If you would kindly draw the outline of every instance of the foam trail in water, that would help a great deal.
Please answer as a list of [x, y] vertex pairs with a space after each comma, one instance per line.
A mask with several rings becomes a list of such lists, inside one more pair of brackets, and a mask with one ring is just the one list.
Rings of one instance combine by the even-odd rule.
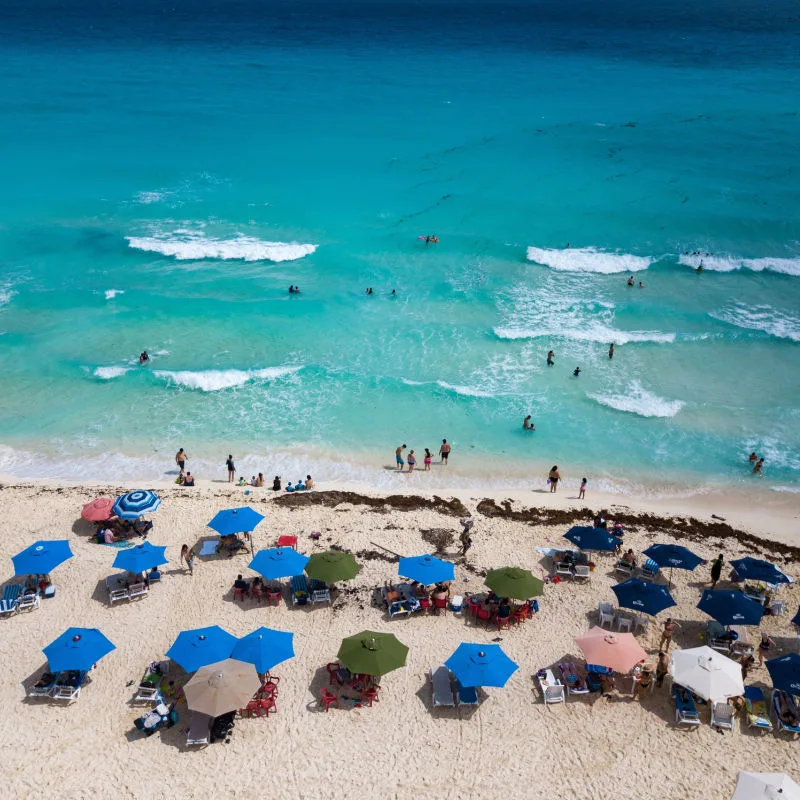
[[490, 392], [478, 389], [470, 386], [458, 385], [453, 385], [441, 380], [437, 380], [436, 383], [440, 387], [453, 392], [459, 395], [469, 397], [479, 397], [484, 398], [493, 396], [494, 395]]
[[289, 243], [264, 241], [248, 236], [240, 235], [230, 239], [209, 238], [201, 234], [184, 231], [175, 231], [172, 235], [144, 237], [126, 237], [131, 248], [173, 257], [179, 260], [196, 260], [209, 259], [280, 262], [299, 259], [314, 252], [318, 246], [311, 244]]
[[591, 247], [587, 248], [548, 249], [530, 246], [527, 250], [527, 259], [559, 271], [607, 274], [642, 271], [647, 269], [653, 262], [653, 258], [632, 255], [608, 252]]
[[794, 276], [800, 276], [800, 258], [769, 258], [745, 259], [737, 256], [723, 255], [718, 256], [690, 255], [684, 254], [679, 257], [679, 263], [696, 269], [701, 263], [704, 270], [723, 272], [730, 272], [745, 269], [757, 272], [768, 271]]
[[638, 381], [632, 381], [626, 394], [588, 394], [590, 398], [601, 404], [617, 410], [636, 414], [640, 416], [669, 418], [673, 417], [684, 407], [685, 403], [679, 400], [672, 401], [661, 398], [645, 389]]
[[130, 367], [114, 366], [109, 366], [105, 367], [97, 367], [93, 373], [94, 376], [103, 380], [110, 380], [124, 375], [129, 371]]
[[110, 300], [114, 298], [119, 295], [124, 294], [124, 290], [118, 289], [110, 289], [105, 291], [105, 299]]
[[167, 371], [157, 370], [152, 373], [157, 377], [164, 379], [170, 384], [189, 389], [211, 392], [242, 386], [252, 381], [266, 381], [275, 379], [298, 372], [303, 367], [299, 366], [283, 366], [252, 370], [240, 370], [236, 369], [196, 371]]
[[800, 342], [800, 319], [786, 314], [768, 305], [748, 306], [743, 303], [738, 302], [729, 307], [714, 313], [710, 313], [711, 317], [735, 326], [742, 328], [761, 331], [778, 338], [784, 338], [796, 342]]
[[520, 327], [497, 327], [492, 330], [498, 338], [509, 340], [543, 338], [564, 338], [576, 341], [608, 344], [612, 342], [619, 345], [635, 342], [671, 343], [675, 341], [676, 335], [672, 333], [664, 333], [653, 331], [623, 331], [611, 328], [600, 323], [590, 323], [585, 328], [577, 329], [566, 326], [562, 328], [539, 329]]

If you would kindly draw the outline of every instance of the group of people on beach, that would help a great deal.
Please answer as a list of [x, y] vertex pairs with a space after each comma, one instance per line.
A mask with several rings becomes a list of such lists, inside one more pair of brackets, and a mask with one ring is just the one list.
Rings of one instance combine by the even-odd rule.
[[[443, 439], [439, 450], [440, 464], [447, 466], [452, 447], [447, 439]], [[397, 447], [395, 452], [396, 460], [396, 467], [399, 472], [403, 471], [406, 462], [403, 457], [408, 445], [404, 443]], [[417, 464], [417, 458], [414, 449], [410, 449], [407, 456], [408, 470], [409, 474], [413, 472]], [[423, 459], [424, 467], [424, 471], [431, 471], [432, 454], [429, 448], [424, 448], [425, 452]]]

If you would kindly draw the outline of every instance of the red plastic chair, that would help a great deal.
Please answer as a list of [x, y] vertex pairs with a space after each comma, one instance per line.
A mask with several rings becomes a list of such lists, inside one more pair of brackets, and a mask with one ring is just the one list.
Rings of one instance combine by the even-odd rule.
[[488, 627], [491, 616], [491, 611], [488, 609], [482, 608], [479, 606], [476, 610], [475, 619], [476, 617], [476, 624], [481, 621], [485, 622]]
[[336, 704], [338, 699], [337, 696], [324, 687], [320, 688], [321, 702], [325, 704], [325, 712], [327, 713], [331, 705]]
[[254, 712], [256, 716], [260, 716], [261, 707], [259, 700], [250, 700], [245, 709], [239, 709], [240, 717], [246, 717], [244, 716], [251, 717]]
[[280, 605], [282, 594], [280, 590], [268, 590], [266, 594], [267, 605]]
[[261, 590], [257, 587], [251, 587], [251, 592], [255, 600], [260, 603], [265, 595], [262, 595]]
[[290, 547], [296, 550], [297, 548], [297, 537], [295, 536], [283, 535], [278, 538], [276, 547]]
[[496, 619], [497, 629], [499, 631], [505, 628], [510, 630], [510, 617], [502, 617], [498, 616]]
[[468, 614], [474, 618], [478, 617], [477, 616], [477, 612], [480, 606], [478, 602], [470, 599], [467, 604], [468, 610]]
[[264, 711], [267, 718], [271, 712], [277, 713], [277, 705], [275, 699], [271, 697], [266, 697], [268, 698], [263, 698], [257, 701], [260, 709]]
[[524, 623], [527, 619], [528, 615], [527, 610], [527, 605], [516, 609], [512, 613], [511, 618], [517, 625]]
[[446, 616], [448, 605], [448, 600], [445, 596], [445, 598], [435, 598], [433, 600], [437, 615], [443, 610]]
[[333, 685], [335, 683], [341, 685], [341, 681], [337, 673], [341, 668], [340, 662], [331, 662], [326, 665], [326, 669], [329, 675], [329, 685]]
[[274, 700], [274, 699], [278, 692], [276, 684], [270, 683], [265, 683], [260, 689], [258, 694], [260, 699], [265, 699]]
[[243, 603], [245, 598], [245, 594], [247, 590], [234, 587], [233, 596], [234, 602], [238, 597]]
[[362, 704], [367, 703], [370, 708], [372, 707], [373, 703], [379, 701], [378, 691], [375, 687], [366, 689], [362, 692], [361, 701]]

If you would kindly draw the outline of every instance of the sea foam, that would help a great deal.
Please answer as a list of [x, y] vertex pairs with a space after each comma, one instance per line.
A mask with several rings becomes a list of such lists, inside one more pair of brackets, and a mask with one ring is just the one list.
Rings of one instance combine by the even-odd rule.
[[185, 231], [175, 231], [172, 235], [143, 237], [130, 236], [126, 238], [131, 248], [173, 257], [178, 260], [197, 260], [208, 259], [281, 262], [300, 259], [315, 252], [318, 245], [263, 241], [249, 236], [241, 235], [228, 239], [209, 238], [202, 234]]
[[154, 376], [166, 380], [169, 384], [184, 388], [206, 392], [213, 392], [242, 386], [250, 382], [265, 381], [272, 380], [298, 372], [302, 366], [282, 366], [251, 370], [230, 369], [226, 370], [182, 371], [166, 371], [158, 370], [153, 372]]
[[675, 333], [671, 333], [652, 331], [623, 331], [609, 327], [601, 323], [589, 323], [581, 328], [576, 328], [566, 325], [562, 327], [553, 326], [539, 329], [535, 328], [502, 326], [494, 327], [493, 332], [498, 338], [509, 340], [544, 338], [565, 338], [575, 341], [606, 344], [613, 343], [620, 345], [635, 342], [673, 343], [676, 337]]
[[738, 302], [718, 312], [710, 313], [711, 317], [735, 326], [741, 328], [761, 331], [777, 338], [783, 338], [796, 342], [800, 342], [800, 318], [788, 315], [768, 305], [749, 306]]
[[749, 259], [728, 255], [685, 255], [679, 256], [679, 263], [696, 269], [702, 261], [703, 270], [723, 272], [730, 272], [742, 269], [758, 272], [767, 271], [794, 276], [800, 276], [800, 258], [773, 258], [769, 257]]
[[626, 254], [609, 252], [591, 247], [584, 248], [549, 249], [530, 246], [527, 250], [527, 259], [559, 271], [607, 274], [642, 271], [647, 269], [653, 262], [653, 258]]
[[103, 380], [110, 380], [124, 375], [129, 371], [130, 367], [114, 366], [108, 366], [104, 367], [97, 367], [93, 372], [94, 376]]
[[588, 394], [590, 398], [601, 404], [619, 411], [627, 412], [646, 417], [656, 417], [669, 418], [673, 417], [684, 407], [685, 403], [679, 400], [667, 400], [647, 391], [638, 381], [633, 381], [625, 394]]
[[118, 289], [109, 289], [105, 291], [105, 299], [110, 300], [114, 298], [119, 295], [124, 294], [124, 290]]

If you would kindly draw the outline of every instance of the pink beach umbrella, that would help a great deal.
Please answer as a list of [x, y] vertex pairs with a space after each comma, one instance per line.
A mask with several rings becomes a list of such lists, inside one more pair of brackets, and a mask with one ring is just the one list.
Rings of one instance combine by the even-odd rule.
[[108, 520], [113, 514], [112, 510], [114, 503], [114, 499], [101, 497], [94, 500], [84, 506], [80, 515], [86, 520], [92, 522], [100, 522]]
[[645, 660], [648, 656], [631, 633], [613, 633], [595, 625], [585, 634], [574, 639], [583, 653], [587, 663], [594, 664], [610, 668], [621, 673], [627, 673], [637, 664]]

